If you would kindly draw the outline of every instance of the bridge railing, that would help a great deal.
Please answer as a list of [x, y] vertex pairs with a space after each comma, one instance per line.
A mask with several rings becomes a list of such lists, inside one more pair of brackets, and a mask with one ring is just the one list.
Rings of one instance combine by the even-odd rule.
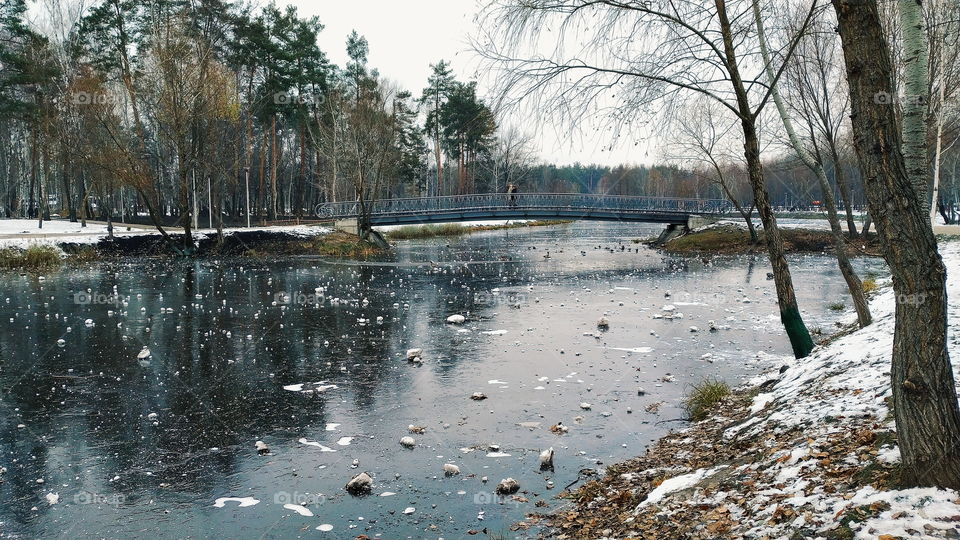
[[[584, 194], [496, 193], [413, 198], [383, 199], [369, 203], [371, 215], [409, 215], [478, 210], [539, 209], [578, 210], [588, 212], [592, 210], [605, 211], [647, 213], [651, 212], [674, 213], [716, 214], [729, 212], [733, 208], [728, 201], [721, 199], [703, 199], [648, 197]], [[337, 219], [357, 216], [359, 212], [359, 203], [355, 201], [319, 204], [315, 210], [319, 217]]]

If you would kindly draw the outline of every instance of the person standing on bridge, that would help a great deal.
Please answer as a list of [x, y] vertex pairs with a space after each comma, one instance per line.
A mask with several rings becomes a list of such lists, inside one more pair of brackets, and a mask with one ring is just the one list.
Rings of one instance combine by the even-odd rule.
[[512, 183], [507, 185], [507, 190], [509, 206], [516, 206], [516, 198], [517, 186]]

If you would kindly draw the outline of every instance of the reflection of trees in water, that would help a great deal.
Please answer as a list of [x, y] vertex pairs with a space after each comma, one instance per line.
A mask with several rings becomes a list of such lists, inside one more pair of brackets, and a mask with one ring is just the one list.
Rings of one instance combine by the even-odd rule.
[[[42, 443], [15, 426], [21, 421], [7, 410], [0, 428], [0, 446], [8, 456], [18, 458], [25, 468], [12, 467], [0, 489], [5, 501], [25, 501], [10, 505], [5, 512], [17, 521], [25, 520], [46, 491], [35, 478], [56, 478], [59, 471], [46, 471], [46, 451], [76, 453], [75, 464], [95, 457], [101, 477], [95, 482], [125, 493], [130, 501], [137, 496], [135, 482], [168, 483], [170, 488], [204, 492], [233, 471], [236, 452], [252, 451], [254, 439], [271, 435], [293, 439], [324, 424], [325, 400], [352, 391], [358, 407], [372, 406], [400, 337], [395, 335], [403, 325], [404, 312], [391, 308], [395, 299], [370, 289], [382, 279], [373, 269], [361, 269], [353, 276], [326, 269], [315, 278], [358, 287], [352, 294], [339, 294], [340, 298], [370, 299], [369, 306], [290, 306], [284, 310], [270, 305], [277, 290], [312, 292], [317, 283], [302, 281], [294, 271], [257, 268], [240, 271], [224, 266], [209, 268], [193, 265], [172, 270], [153, 267], [121, 270], [120, 274], [89, 273], [31, 288], [23, 284], [10, 291], [13, 310], [29, 305], [40, 312], [39, 318], [26, 311], [0, 335], [0, 348], [6, 360], [0, 379], [7, 394], [2, 402], [10, 411], [19, 407], [20, 416], [33, 432], [50, 438]], [[106, 311], [117, 306], [75, 305], [72, 292], [89, 288], [96, 292], [111, 293], [116, 283], [118, 293], [132, 296], [127, 317], [106, 317]], [[342, 386], [326, 395], [308, 396], [281, 389], [284, 384], [316, 382], [329, 380]], [[75, 417], [84, 417], [85, 429], [52, 431], [55, 424], [76, 422]], [[135, 356], [144, 343], [154, 352], [148, 366], [139, 365]], [[74, 327], [63, 350], [54, 345], [69, 324]], [[35, 366], [35, 372], [16, 383], [18, 370]], [[362, 312], [372, 323], [360, 328], [356, 320]], [[42, 357], [43, 344], [55, 346], [50, 356]], [[146, 418], [149, 412], [158, 412], [158, 426]], [[83, 319], [90, 317], [98, 324], [85, 329]], [[74, 369], [71, 379], [53, 378]], [[69, 322], [55, 319], [56, 314], [69, 314]], [[161, 306], [175, 309], [173, 314], [161, 314]], [[375, 324], [376, 315], [384, 316], [383, 324]], [[108, 484], [115, 473], [122, 479]]]

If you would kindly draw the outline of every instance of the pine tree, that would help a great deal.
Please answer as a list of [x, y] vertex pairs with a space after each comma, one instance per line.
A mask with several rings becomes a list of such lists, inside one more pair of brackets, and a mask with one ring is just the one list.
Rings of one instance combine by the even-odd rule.
[[429, 108], [426, 118], [424, 130], [427, 135], [433, 142], [433, 149], [436, 171], [436, 185], [432, 194], [442, 194], [443, 174], [442, 135], [443, 128], [440, 117], [442, 109], [449, 98], [449, 94], [456, 82], [448, 62], [442, 60], [436, 64], [431, 65], [432, 72], [428, 80], [428, 86], [424, 88], [420, 100], [421, 104], [425, 105]]
[[439, 121], [443, 128], [442, 135], [448, 154], [458, 160], [458, 193], [465, 194], [472, 190], [470, 179], [471, 164], [476, 161], [477, 155], [486, 149], [492, 135], [497, 130], [493, 112], [476, 96], [476, 82], [455, 83], [449, 94], [448, 101], [440, 110]]
[[45, 40], [26, 26], [23, 18], [26, 11], [25, 0], [4, 0], [0, 5], [0, 118], [22, 116], [35, 112], [37, 103], [28, 95], [28, 90], [38, 84], [43, 82], [44, 74], [43, 70], [39, 70], [32, 64], [31, 52], [43, 47]]

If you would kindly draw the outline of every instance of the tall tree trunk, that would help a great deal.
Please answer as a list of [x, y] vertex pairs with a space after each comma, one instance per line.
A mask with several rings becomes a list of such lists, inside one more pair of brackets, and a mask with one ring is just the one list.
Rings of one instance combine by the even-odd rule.
[[434, 152], [436, 164], [437, 176], [437, 183], [435, 192], [431, 195], [443, 195], [442, 188], [443, 179], [442, 174], [443, 169], [442, 162], [442, 155], [440, 135], [439, 115], [440, 107], [440, 91], [438, 87], [435, 94], [434, 125], [433, 141], [434, 139]]
[[[217, 245], [218, 247], [222, 246], [224, 238], [223, 233], [223, 220], [225, 196], [225, 180], [223, 174], [218, 174], [218, 181], [216, 184], [216, 216]], [[214, 212], [213, 208], [211, 208], [210, 212]]]
[[[946, 74], [941, 72], [938, 86], [939, 105], [936, 117], [936, 131], [933, 180], [930, 199], [931, 204], [930, 213], [931, 227], [935, 222], [937, 214], [940, 185], [941, 167], [941, 163], [943, 147], [943, 134], [944, 118], [946, 106], [945, 102], [945, 82]], [[946, 44], [940, 44], [940, 61], [941, 71], [943, 71], [945, 67], [943, 50]]]
[[466, 149], [466, 145], [463, 141], [463, 135], [461, 135], [459, 143], [460, 147], [458, 154], [460, 155], [457, 161], [457, 172], [459, 176], [459, 187], [458, 191], [460, 195], [466, 194], [467, 186], [467, 170], [464, 164]]
[[437, 174], [436, 185], [433, 195], [441, 195], [442, 177], [442, 160], [439, 135], [436, 135], [434, 139], [434, 153], [435, 157]]
[[755, 22], [757, 26], [759, 47], [772, 97], [791, 144], [803, 163], [814, 172], [821, 189], [824, 205], [827, 210], [834, 241], [834, 250], [840, 271], [846, 283], [857, 313], [860, 328], [870, 325], [872, 319], [861, 281], [852, 266], [846, 252], [846, 242], [839, 220], [832, 191], [820, 160], [814, 158], [804, 147], [797, 134], [777, 87], [766, 42], [765, 33], [758, 0], [753, 0], [752, 4]]
[[87, 225], [86, 220], [88, 213], [88, 189], [82, 173], [79, 176], [81, 192], [80, 193], [79, 208], [81, 228], [85, 228]]
[[726, 67], [736, 94], [739, 114], [744, 135], [744, 150], [748, 168], [748, 174], [757, 210], [764, 228], [764, 235], [773, 272], [782, 323], [788, 336], [795, 356], [799, 358], [807, 356], [813, 348], [813, 341], [803, 321], [797, 301], [790, 271], [785, 255], [782, 238], [770, 203], [763, 176], [755, 116], [751, 110], [748, 96], [740, 74], [734, 50], [733, 39], [730, 22], [725, 9], [725, 0], [715, 0], [724, 44]]
[[[38, 147], [35, 127], [31, 126], [30, 131], [31, 146], [29, 150], [30, 154], [31, 168], [29, 188], [29, 198], [27, 212], [28, 217], [34, 217], [33, 213], [36, 206], [36, 202], [34, 192], [37, 181], [37, 170], [38, 166], [37, 151]], [[42, 228], [42, 223], [40, 225]]]
[[[902, 151], [907, 173], [914, 184], [914, 192], [920, 199], [921, 207], [925, 213], [929, 213], [928, 182], [930, 178], [928, 165], [927, 136], [928, 132], [926, 118], [929, 100], [928, 46], [924, 28], [923, 11], [920, 0], [898, 0], [901, 30], [903, 40], [904, 82], [905, 92], [903, 107], [903, 130]], [[896, 96], [895, 87], [890, 94]], [[893, 100], [889, 100], [888, 106], [892, 106]]]
[[830, 148], [831, 156], [834, 166], [834, 179], [839, 189], [845, 210], [848, 233], [851, 238], [858, 238], [858, 232], [853, 214], [851, 193], [840, 159], [835, 137], [835, 133], [833, 137], [828, 137], [827, 141]]
[[277, 158], [278, 154], [277, 143], [277, 123], [276, 114], [273, 114], [271, 122], [271, 157], [270, 162], [271, 166], [270, 181], [270, 186], [271, 190], [270, 197], [270, 203], [268, 211], [268, 216], [270, 220], [276, 220], [278, 207], [278, 182], [277, 175], [278, 169]]
[[[946, 345], [947, 323], [946, 272], [928, 216], [917, 193], [921, 181], [911, 177], [901, 146], [901, 134], [894, 108], [876, 101], [873, 97], [879, 92], [890, 91], [892, 63], [888, 42], [884, 34], [875, 0], [834, 0], [849, 85], [854, 140], [861, 166], [869, 207], [882, 243], [885, 259], [891, 271], [897, 302], [891, 374], [893, 408], [902, 460], [902, 482], [907, 485], [932, 485], [960, 490], [960, 415], [952, 370]], [[925, 176], [925, 169], [913, 171]]]
[[295, 215], [298, 220], [303, 217], [304, 195], [306, 179], [306, 163], [307, 159], [305, 133], [305, 126], [301, 124], [299, 132], [300, 160], [299, 173], [297, 181], [294, 200], [295, 208]]
[[38, 207], [39, 228], [42, 228], [44, 219], [49, 220], [48, 200], [47, 189], [47, 182], [50, 172], [49, 146], [44, 136], [42, 143], [42, 162], [43, 172], [39, 184], [39, 209]]
[[[188, 175], [188, 162], [181, 158], [179, 161], [177, 174], [179, 183], [179, 192], [178, 203], [180, 215], [180, 222], [184, 232], [181, 253], [186, 254], [190, 254], [194, 251], [194, 247], [192, 239], [192, 212], [190, 196], [191, 191], [191, 185]], [[181, 147], [185, 147], [184, 143]]]
[[828, 213], [828, 219], [834, 239], [834, 247], [839, 269], [846, 283], [857, 314], [859, 326], [862, 328], [872, 323], [872, 317], [866, 297], [863, 290], [862, 283], [851, 263], [847, 254], [847, 243], [842, 230], [831, 187], [828, 183], [824, 172], [820, 163], [816, 163], [817, 170], [815, 172], [823, 194], [823, 201]]
[[65, 201], [67, 213], [69, 217], [69, 221], [75, 223], [77, 222], [76, 208], [73, 202], [71, 194], [71, 184], [70, 180], [71, 164], [70, 160], [64, 159], [61, 164], [62, 170], [60, 170], [63, 193], [63, 197]]
[[112, 190], [108, 197], [104, 197], [105, 200], [109, 198], [110, 204], [103, 204], [106, 211], [106, 216], [108, 239], [113, 242], [114, 238], [114, 231], [112, 219], [113, 205], [113, 195]]
[[338, 150], [337, 127], [336, 118], [334, 118], [332, 122], [331, 131], [332, 136], [331, 157], [331, 176], [330, 193], [329, 202], [337, 202], [338, 198], [337, 192], [338, 167]]
[[258, 220], [262, 220], [262, 211], [264, 207], [264, 200], [266, 189], [266, 151], [269, 141], [269, 135], [264, 128], [263, 141], [260, 146], [259, 175], [258, 187], [256, 199], [256, 216]]

